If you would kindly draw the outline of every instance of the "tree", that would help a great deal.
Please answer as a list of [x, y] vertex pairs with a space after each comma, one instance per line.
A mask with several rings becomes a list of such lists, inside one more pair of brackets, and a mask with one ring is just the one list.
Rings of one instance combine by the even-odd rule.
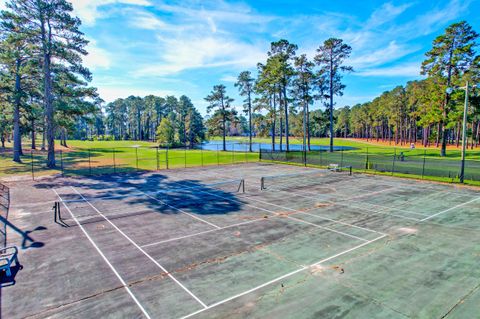
[[329, 99], [330, 125], [330, 152], [333, 152], [333, 132], [334, 128], [333, 117], [333, 109], [334, 103], [333, 99], [334, 95], [341, 96], [343, 95], [343, 91], [346, 86], [341, 82], [342, 78], [342, 72], [352, 72], [353, 68], [350, 66], [344, 66], [343, 63], [350, 55], [352, 50], [350, 46], [344, 43], [343, 40], [335, 38], [330, 38], [323, 43], [317, 50], [318, 54], [315, 57], [315, 61], [320, 67], [320, 76], [326, 76], [326, 81], [325, 81], [329, 88], [328, 93], [329, 94], [324, 97]]
[[47, 166], [51, 168], [55, 167], [55, 148], [54, 144], [55, 130], [53, 81], [56, 81], [52, 61], [63, 67], [63, 71], [82, 76], [87, 81], [91, 80], [90, 72], [82, 64], [82, 56], [86, 55], [85, 47], [88, 43], [83, 34], [79, 29], [81, 23], [79, 19], [70, 15], [73, 10], [72, 4], [64, 0], [12, 0], [7, 3], [10, 14], [16, 17], [18, 33], [23, 34], [31, 44], [38, 47], [37, 58], [42, 62], [43, 80], [43, 95], [46, 123], [46, 136], [48, 144], [48, 153]]
[[308, 143], [308, 150], [310, 150], [310, 128], [309, 105], [313, 103], [313, 97], [311, 92], [315, 78], [313, 70], [314, 66], [314, 63], [308, 60], [305, 53], [294, 59], [295, 73], [295, 78], [293, 82], [293, 87], [292, 91], [293, 95], [303, 108], [303, 147], [306, 151]]
[[213, 89], [209, 95], [204, 99], [210, 104], [207, 108], [208, 113], [214, 110], [218, 110], [221, 117], [221, 124], [220, 122], [222, 132], [223, 142], [223, 151], [226, 151], [226, 127], [227, 115], [229, 115], [229, 111], [231, 104], [234, 100], [226, 95], [226, 87], [223, 85], [214, 85]]
[[289, 109], [288, 105], [287, 88], [294, 74], [294, 71], [291, 62], [295, 55], [298, 46], [294, 44], [289, 43], [289, 41], [283, 39], [272, 43], [271, 44], [271, 48], [268, 54], [269, 58], [267, 62], [267, 66], [270, 66], [271, 71], [268, 73], [277, 84], [279, 88], [279, 95], [280, 105], [283, 101], [283, 109], [285, 116], [285, 129], [286, 147], [287, 153], [289, 150], [289, 118], [288, 113]]
[[239, 87], [240, 95], [246, 97], [246, 100], [244, 102], [244, 112], [248, 115], [249, 139], [249, 151], [252, 152], [252, 103], [251, 96], [253, 92], [254, 84], [254, 80], [251, 75], [251, 71], [244, 71], [239, 74], [235, 87]]
[[161, 121], [156, 131], [156, 135], [157, 143], [159, 143], [159, 145], [171, 147], [175, 144], [175, 129], [171, 120], [165, 117]]
[[466, 21], [462, 21], [453, 24], [446, 28], [445, 33], [439, 36], [434, 40], [432, 49], [426, 53], [427, 58], [422, 64], [421, 73], [437, 80], [442, 85], [444, 98], [442, 105], [442, 115], [439, 124], [442, 142], [441, 151], [441, 156], [446, 156], [447, 134], [447, 122], [451, 108], [450, 101], [452, 95], [446, 92], [446, 88], [450, 87], [453, 82], [461, 78], [467, 69], [468, 70], [475, 59], [475, 53], [474, 48], [477, 44], [475, 41], [479, 36]]

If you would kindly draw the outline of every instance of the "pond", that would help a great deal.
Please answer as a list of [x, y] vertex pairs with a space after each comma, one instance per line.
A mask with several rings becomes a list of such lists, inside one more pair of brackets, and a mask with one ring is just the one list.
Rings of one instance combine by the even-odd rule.
[[[249, 143], [237, 143], [227, 142], [226, 147], [227, 151], [236, 151], [241, 152], [248, 151], [249, 147]], [[222, 141], [207, 141], [196, 147], [205, 150], [222, 150]], [[262, 150], [272, 150], [272, 145], [269, 143], [252, 143], [252, 150], [257, 153], [261, 147]], [[311, 145], [311, 151], [329, 151], [329, 146], [325, 145]], [[302, 151], [303, 145], [301, 144], [290, 144], [290, 151]], [[349, 150], [354, 150], [354, 147], [342, 146], [334, 146], [334, 151]], [[280, 150], [280, 144], [275, 144], [275, 150]], [[287, 145], [283, 144], [282, 150], [286, 150], [286, 146]]]

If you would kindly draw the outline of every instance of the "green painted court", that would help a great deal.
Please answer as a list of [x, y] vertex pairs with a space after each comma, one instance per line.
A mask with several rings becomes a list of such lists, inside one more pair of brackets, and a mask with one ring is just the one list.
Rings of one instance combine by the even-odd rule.
[[480, 300], [480, 189], [407, 179], [336, 171], [275, 164], [251, 163], [247, 164], [74, 178], [45, 178], [34, 181], [6, 182], [10, 189], [10, 207], [7, 226], [7, 244], [20, 247], [19, 260], [23, 267], [14, 270], [14, 284], [2, 277], [1, 314], [4, 318], [85, 318], [98, 317], [129, 318], [472, 318], [478, 317]]

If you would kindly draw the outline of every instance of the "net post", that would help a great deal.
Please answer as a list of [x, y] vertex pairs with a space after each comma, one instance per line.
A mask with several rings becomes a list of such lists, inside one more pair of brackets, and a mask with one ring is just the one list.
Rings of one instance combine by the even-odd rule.
[[353, 172], [352, 167], [353, 166], [348, 166], [349, 172], [349, 176], [352, 176], [352, 170]]
[[265, 189], [264, 182], [264, 177], [261, 177], [261, 181], [260, 182], [261, 186], [261, 190], [264, 190]]
[[261, 162], [262, 158], [262, 149], [259, 144], [259, 162]]
[[217, 143], [216, 147], [217, 159], [217, 166], [219, 166], [219, 146]]
[[235, 143], [232, 143], [232, 164], [236, 163], [235, 162]]
[[157, 146], [156, 149], [156, 169], [158, 172], [159, 168], [159, 146]]
[[54, 202], [54, 206], [52, 208], [54, 212], [54, 222], [57, 223], [58, 223], [57, 216], [57, 203], [59, 202]]
[[184, 168], [188, 167], [187, 166], [187, 153], [186, 146], [185, 144], [184, 153]]
[[203, 146], [200, 147], [201, 157], [201, 165], [203, 168], [204, 164], [203, 151]]

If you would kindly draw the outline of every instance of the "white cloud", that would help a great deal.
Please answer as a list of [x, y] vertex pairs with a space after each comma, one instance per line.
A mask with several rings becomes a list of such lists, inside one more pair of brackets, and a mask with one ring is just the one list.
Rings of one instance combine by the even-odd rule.
[[372, 28], [380, 26], [390, 21], [394, 20], [397, 16], [401, 14], [413, 4], [404, 4], [399, 6], [395, 6], [391, 3], [384, 3], [381, 7], [373, 12], [370, 17], [366, 24], [366, 28]]
[[166, 28], [167, 24], [157, 17], [149, 12], [137, 10], [128, 10], [127, 14], [129, 15], [129, 22], [128, 20], [129, 25], [137, 28], [149, 30], [154, 30]]
[[160, 63], [149, 65], [140, 69], [133, 74], [136, 76], [163, 76], [178, 73], [185, 70], [192, 69], [211, 67], [231, 66], [237, 68], [248, 68], [253, 67], [260, 61], [264, 60], [266, 56], [265, 50], [254, 45], [243, 43], [238, 41], [209, 36], [210, 37], [188, 37], [173, 39], [160, 39], [163, 50], [161, 50]]
[[374, 76], [397, 77], [420, 77], [420, 63], [405, 63], [388, 67], [374, 68], [365, 69], [361, 71], [353, 74], [363, 76]]
[[109, 86], [98, 86], [98, 91], [102, 99], [104, 99], [107, 103], [113, 101], [118, 98], [126, 98], [132, 95], [137, 96], [144, 97], [148, 95], [164, 96], [169, 95], [180, 95], [183, 93], [169, 90], [160, 90], [141, 87], [143, 88], [124, 86], [126, 87], [118, 86], [113, 87]]
[[224, 76], [220, 79], [220, 80], [224, 82], [231, 82], [233, 83], [237, 82], [237, 77], [232, 75], [226, 75]]
[[89, 69], [93, 70], [102, 68], [105, 69], [109, 69], [111, 66], [111, 62], [112, 58], [109, 52], [103, 49], [98, 47], [95, 40], [89, 39], [89, 44], [87, 50], [89, 54], [83, 58], [85, 64]]
[[[397, 44], [396, 41], [391, 41], [386, 47], [382, 47], [376, 50], [370, 51], [364, 50], [360, 51], [361, 53], [356, 55], [349, 60], [349, 63], [355, 68], [362, 68], [375, 66], [399, 59], [413, 52], [415, 52], [419, 48], [410, 46]], [[355, 47], [354, 50], [355, 53]]]
[[81, 19], [84, 24], [89, 25], [94, 25], [97, 19], [102, 18], [102, 14], [98, 10], [99, 7], [117, 3], [122, 4], [134, 5], [141, 6], [149, 6], [151, 5], [150, 1], [146, 0], [71, 0], [73, 5], [75, 14]]

